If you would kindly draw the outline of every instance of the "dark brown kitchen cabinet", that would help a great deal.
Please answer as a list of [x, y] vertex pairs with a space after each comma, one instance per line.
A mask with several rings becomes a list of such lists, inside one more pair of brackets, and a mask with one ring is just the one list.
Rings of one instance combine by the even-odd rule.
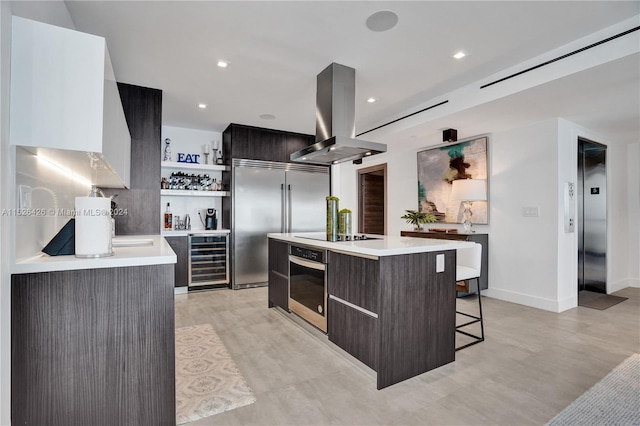
[[289, 287], [289, 275], [288, 244], [284, 242], [278, 241], [273, 239], [269, 239], [268, 256], [269, 272], [268, 295], [268, 307], [279, 306], [288, 311]]
[[175, 236], [171, 237], [164, 237], [176, 254], [177, 262], [175, 265], [175, 287], [187, 287], [189, 283], [189, 253], [188, 236]]
[[176, 425], [175, 386], [174, 265], [167, 264], [20, 274], [11, 275], [11, 422], [15, 425]]
[[315, 136], [291, 132], [249, 126], [231, 123], [223, 133], [223, 158], [226, 165], [230, 165], [232, 158], [248, 159], [281, 162], [290, 162], [290, 154], [294, 152], [305, 148], [315, 142]]
[[327, 308], [328, 316], [327, 323], [329, 339], [331, 341], [371, 368], [376, 370], [377, 353], [376, 352], [378, 325], [378, 319], [371, 316], [335, 300], [330, 297]]
[[328, 283], [327, 292], [329, 294], [327, 320], [328, 339], [370, 367], [375, 370], [377, 357], [376, 350], [378, 319], [371, 315], [377, 315], [379, 306], [379, 261], [371, 259], [341, 254], [328, 251]]
[[121, 83], [117, 83], [122, 102], [125, 116], [131, 136], [131, 180], [130, 189], [102, 189], [106, 196], [118, 195], [114, 200], [117, 204], [119, 210], [127, 213], [115, 216], [116, 226], [116, 235], [151, 235], [160, 233], [160, 191], [161, 169], [160, 160], [161, 156], [162, 94], [160, 90]]
[[[455, 360], [455, 249], [441, 252], [429, 252], [372, 258], [329, 251], [328, 274], [328, 304], [327, 311], [329, 340], [377, 371], [377, 388], [381, 389]], [[436, 259], [440, 255], [444, 261], [444, 271], [436, 272]]]

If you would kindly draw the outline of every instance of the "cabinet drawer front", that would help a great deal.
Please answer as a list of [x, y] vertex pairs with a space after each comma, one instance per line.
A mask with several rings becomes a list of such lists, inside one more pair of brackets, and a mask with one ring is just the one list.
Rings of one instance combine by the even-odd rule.
[[379, 313], [379, 261], [375, 260], [329, 252], [329, 262], [327, 267], [328, 279], [328, 293], [348, 302], [375, 313]]
[[378, 320], [368, 315], [332, 299], [327, 301], [328, 329], [328, 339], [371, 368], [377, 370], [377, 348]]

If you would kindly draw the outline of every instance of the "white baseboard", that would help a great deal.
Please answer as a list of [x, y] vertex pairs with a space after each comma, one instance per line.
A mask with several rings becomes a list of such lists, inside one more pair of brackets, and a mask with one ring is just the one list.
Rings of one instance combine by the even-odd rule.
[[621, 290], [625, 288], [630, 287], [640, 288], [640, 280], [636, 279], [628, 278], [629, 279], [620, 280], [609, 284], [607, 289], [609, 294]]
[[494, 298], [540, 309], [558, 313], [573, 308], [577, 306], [577, 296], [558, 301], [524, 294], [501, 289], [491, 288], [483, 291], [481, 294]]
[[188, 293], [188, 287], [186, 286], [182, 287], [178, 287], [174, 288], [174, 295], [180, 294], [184, 294]]

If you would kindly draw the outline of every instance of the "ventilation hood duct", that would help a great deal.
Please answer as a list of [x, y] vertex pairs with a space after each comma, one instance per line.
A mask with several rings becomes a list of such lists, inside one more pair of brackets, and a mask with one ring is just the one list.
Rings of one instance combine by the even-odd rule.
[[323, 165], [330, 165], [352, 160], [356, 160], [376, 154], [386, 152], [386, 145], [378, 143], [355, 139], [355, 69], [338, 64], [332, 63], [317, 76], [316, 121], [316, 143], [302, 150], [290, 154], [290, 161]]

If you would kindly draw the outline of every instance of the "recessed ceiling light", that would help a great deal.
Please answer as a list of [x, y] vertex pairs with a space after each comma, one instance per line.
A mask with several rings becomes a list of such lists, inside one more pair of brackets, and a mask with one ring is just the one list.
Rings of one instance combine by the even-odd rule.
[[456, 59], [460, 59], [466, 56], [466, 53], [465, 53], [461, 51], [460, 51], [455, 54], [452, 56]]
[[368, 103], [372, 103], [376, 102], [376, 98], [371, 97], [367, 99], [367, 101]]
[[398, 15], [391, 11], [378, 11], [369, 16], [366, 21], [366, 25], [369, 30], [376, 32], [381, 32], [389, 30], [397, 24], [398, 20]]
[[266, 120], [272, 120], [276, 118], [275, 115], [269, 114], [263, 114], [259, 115], [259, 118]]
[[202, 109], [206, 109], [207, 108], [207, 104], [201, 103], [199, 103], [198, 106], [198, 108]]
[[367, 156], [371, 155], [371, 152], [366, 152], [365, 155]]
[[224, 61], [218, 61], [218, 64], [217, 62], [218, 67], [222, 68], [226, 68], [228, 65], [228, 63]]

